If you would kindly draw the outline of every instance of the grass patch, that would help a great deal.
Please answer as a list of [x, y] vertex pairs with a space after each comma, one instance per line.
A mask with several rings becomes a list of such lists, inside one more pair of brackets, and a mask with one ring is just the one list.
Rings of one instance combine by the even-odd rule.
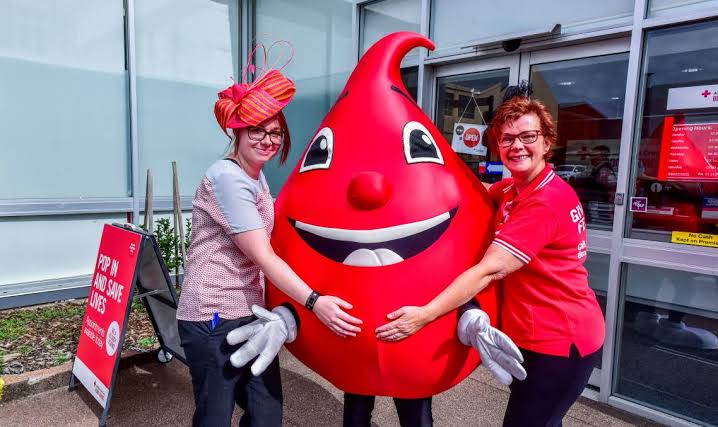
[[144, 349], [148, 349], [153, 347], [158, 341], [156, 337], [152, 335], [152, 337], [143, 338], [137, 341], [137, 346]]
[[69, 358], [65, 352], [58, 352], [55, 357], [55, 363], [58, 365], [60, 365], [68, 361], [70, 359]]
[[12, 341], [16, 339], [25, 334], [28, 321], [21, 316], [16, 317], [14, 316], [6, 319], [0, 320], [0, 341]]
[[84, 307], [73, 306], [75, 307], [48, 308], [37, 310], [36, 319], [44, 321], [49, 321], [54, 320], [60, 318], [64, 318], [84, 315]]
[[[4, 351], [5, 355], [0, 357], [0, 372], [9, 364], [14, 366], [12, 375], [57, 366], [72, 360], [81, 332], [86, 303], [82, 300], [61, 302], [34, 307], [13, 309], [0, 311], [0, 356]], [[130, 313], [123, 350], [136, 345], [138, 350], [145, 351], [156, 347], [157, 340], [154, 336], [154, 331], [143, 305], [143, 301], [133, 301], [134, 310]], [[13, 361], [8, 363], [7, 354], [12, 354]]]
[[132, 305], [132, 310], [136, 312], [144, 313], [146, 310], [144, 303], [138, 298], [137, 298], [133, 300]]
[[30, 332], [28, 326], [32, 324], [44, 323], [60, 319], [64, 319], [72, 317], [82, 317], [84, 314], [84, 306], [66, 306], [64, 307], [44, 307], [33, 309], [19, 310], [12, 312], [0, 319], [0, 341], [5, 342], [11, 342]]

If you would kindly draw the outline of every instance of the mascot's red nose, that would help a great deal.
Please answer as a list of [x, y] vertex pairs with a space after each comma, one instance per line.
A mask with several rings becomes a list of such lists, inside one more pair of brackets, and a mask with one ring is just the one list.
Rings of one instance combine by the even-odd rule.
[[391, 189], [389, 184], [383, 174], [377, 172], [367, 171], [357, 174], [352, 178], [348, 187], [348, 200], [355, 208], [363, 210], [370, 210], [379, 208], [385, 205], [388, 201], [391, 195]]

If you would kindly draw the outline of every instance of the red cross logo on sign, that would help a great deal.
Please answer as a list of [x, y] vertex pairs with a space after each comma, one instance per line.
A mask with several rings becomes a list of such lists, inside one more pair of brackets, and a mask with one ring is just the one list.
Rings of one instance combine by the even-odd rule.
[[705, 98], [707, 98], [711, 93], [711, 92], [707, 90], [703, 90], [705, 91], [700, 94]]

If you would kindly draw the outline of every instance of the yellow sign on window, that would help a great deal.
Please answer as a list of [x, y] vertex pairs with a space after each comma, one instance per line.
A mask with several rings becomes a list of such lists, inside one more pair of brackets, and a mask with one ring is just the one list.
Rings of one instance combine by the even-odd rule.
[[718, 235], [713, 234], [673, 231], [671, 241], [674, 243], [718, 248]]

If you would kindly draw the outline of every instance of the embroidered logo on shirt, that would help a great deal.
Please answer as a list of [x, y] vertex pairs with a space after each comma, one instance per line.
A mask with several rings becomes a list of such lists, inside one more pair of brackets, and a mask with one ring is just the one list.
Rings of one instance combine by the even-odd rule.
[[587, 245], [585, 240], [582, 240], [577, 247], [578, 255], [577, 254], [578, 259], [581, 259], [587, 256]]
[[570, 211], [571, 220], [575, 224], [577, 224], [578, 232], [579, 234], [586, 230], [586, 225], [584, 212], [580, 203], [576, 207]]

